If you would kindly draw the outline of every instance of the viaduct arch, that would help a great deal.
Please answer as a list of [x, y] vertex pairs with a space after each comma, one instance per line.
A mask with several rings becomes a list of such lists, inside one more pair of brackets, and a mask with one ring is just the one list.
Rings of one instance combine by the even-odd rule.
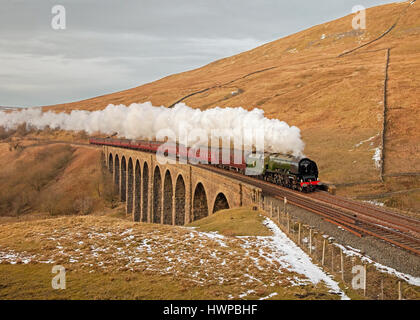
[[139, 222], [160, 223], [171, 225], [184, 225], [211, 215], [221, 210], [241, 206], [250, 206], [258, 202], [262, 191], [255, 187], [226, 177], [199, 167], [186, 164], [160, 164], [154, 154], [139, 151], [107, 146], [103, 146], [103, 150], [109, 171], [113, 176], [114, 185], [121, 201], [126, 203], [126, 213], [132, 216], [133, 221]]
[[[137, 222], [139, 222], [141, 217], [141, 202], [140, 204], [141, 198], [141, 174], [140, 163], [137, 159], [136, 162], [135, 169], [134, 176], [135, 174], [134, 181], [134, 209], [133, 220]], [[127, 213], [131, 213], [128, 209], [129, 208], [129, 204], [127, 202]]]

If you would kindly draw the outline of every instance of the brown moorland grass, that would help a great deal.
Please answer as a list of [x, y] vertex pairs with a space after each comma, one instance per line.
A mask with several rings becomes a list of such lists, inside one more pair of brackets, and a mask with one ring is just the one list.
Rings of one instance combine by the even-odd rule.
[[420, 218], [420, 180], [418, 177], [408, 176], [400, 176], [398, 177], [386, 177], [384, 183], [377, 182], [355, 186], [344, 186], [337, 189], [337, 193], [341, 195], [346, 195], [363, 201], [374, 200], [388, 207], [398, 211], [403, 214], [407, 214], [416, 218]]
[[[269, 255], [272, 249], [263, 245], [255, 238], [217, 237], [190, 228], [136, 223], [105, 216], [72, 216], [45, 220], [15, 223], [0, 225], [0, 299], [253, 299], [266, 298], [275, 293], [271, 298], [276, 299], [335, 299], [339, 298], [321, 283], [317, 285], [309, 284], [293, 285], [294, 281], [302, 281], [302, 276], [263, 258], [260, 254]], [[66, 268], [67, 290], [52, 290], [51, 285], [52, 274], [51, 269], [54, 264], [60, 264]], [[250, 214], [245, 224], [261, 224], [261, 219], [254, 214]]]
[[39, 213], [44, 212], [51, 215], [72, 214], [78, 213], [87, 214], [99, 209], [103, 209], [105, 205], [112, 203], [116, 200], [108, 171], [101, 166], [101, 153], [99, 149], [88, 148], [57, 143], [44, 145], [28, 140], [20, 140], [20, 149], [10, 148], [10, 143], [0, 143], [0, 216], [19, 216], [26, 213]]
[[248, 208], [234, 208], [236, 209], [221, 210], [212, 215], [189, 224], [188, 226], [197, 228], [198, 231], [213, 232], [217, 232], [226, 236], [268, 236], [272, 234], [262, 223], [265, 218], [257, 211], [252, 211]]
[[2, 214], [13, 214], [17, 215], [22, 213], [26, 210], [30, 210], [34, 208], [41, 190], [47, 186], [52, 180], [57, 178], [71, 160], [73, 152], [72, 148], [68, 146], [55, 146], [51, 148], [41, 150], [30, 159], [25, 158], [28, 154], [19, 151], [16, 161], [10, 166], [6, 166], [2, 171], [1, 181], [2, 181], [0, 197], [0, 209]]

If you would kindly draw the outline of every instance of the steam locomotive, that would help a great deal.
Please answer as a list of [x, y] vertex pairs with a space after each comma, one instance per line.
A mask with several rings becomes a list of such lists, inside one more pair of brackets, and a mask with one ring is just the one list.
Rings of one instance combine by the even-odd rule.
[[246, 160], [248, 175], [254, 172], [257, 177], [266, 181], [295, 190], [309, 192], [314, 191], [319, 182], [318, 177], [318, 169], [315, 162], [307, 158], [299, 158], [278, 153], [251, 154], [247, 156]]
[[[309, 192], [314, 191], [319, 184], [318, 175], [318, 169], [315, 162], [307, 158], [299, 158], [279, 153], [254, 153], [235, 150], [218, 149], [204, 148], [206, 149], [186, 147], [175, 143], [165, 143], [163, 155], [174, 160], [185, 160], [193, 164], [199, 164], [197, 163], [212, 165], [224, 169], [238, 172], [242, 174], [255, 176], [257, 178], [272, 183], [303, 192]], [[93, 138], [88, 140], [90, 144], [101, 145], [145, 151], [145, 152], [158, 153], [164, 142], [120, 139], [100, 138]], [[226, 154], [228, 158], [226, 162]]]

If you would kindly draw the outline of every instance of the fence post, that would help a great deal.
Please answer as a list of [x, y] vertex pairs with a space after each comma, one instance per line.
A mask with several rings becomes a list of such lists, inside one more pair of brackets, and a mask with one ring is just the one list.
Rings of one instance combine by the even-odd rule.
[[277, 205], [276, 210], [277, 208], [278, 223], [280, 226], [280, 209]]
[[402, 300], [401, 284], [401, 281], [398, 281], [398, 300]]
[[341, 264], [341, 272], [343, 283], [344, 281], [344, 262], [343, 251], [341, 248], [340, 252]]
[[270, 207], [270, 217], [273, 218], [273, 203], [271, 200]]
[[381, 300], [384, 300], [384, 291], [383, 282], [383, 278], [381, 278]]
[[302, 244], [301, 243], [301, 224], [299, 221], [298, 226], [298, 245]]
[[309, 252], [311, 256], [312, 253], [312, 230], [310, 227], [309, 232]]
[[365, 262], [364, 267], [364, 296], [366, 296], [367, 280], [367, 265]]
[[325, 253], [326, 243], [326, 239], [324, 238], [323, 242], [322, 257], [322, 264], [324, 267], [325, 259]]
[[284, 211], [285, 215], [287, 211], [287, 205], [286, 207], [287, 203], [287, 199], [288, 198], [284, 197]]
[[290, 217], [288, 214], [287, 221], [287, 231], [289, 235], [290, 233]]
[[331, 245], [331, 271], [334, 272], [334, 245]]

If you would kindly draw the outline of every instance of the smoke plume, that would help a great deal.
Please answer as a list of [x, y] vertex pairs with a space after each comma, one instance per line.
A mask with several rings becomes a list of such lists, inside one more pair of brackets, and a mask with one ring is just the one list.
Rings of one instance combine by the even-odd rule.
[[38, 108], [31, 108], [18, 111], [8, 112], [0, 111], [0, 125], [8, 129], [14, 129], [25, 122], [28, 128], [42, 129], [47, 128], [75, 131], [85, 131], [89, 134], [105, 134], [110, 135], [116, 133], [118, 137], [124, 137], [130, 139], [154, 139], [164, 130], [170, 130], [178, 136], [180, 133], [180, 129], [190, 131], [196, 129], [205, 130], [208, 136], [212, 136], [212, 131], [229, 129], [231, 139], [241, 134], [245, 130], [259, 130], [263, 132], [264, 146], [265, 150], [272, 152], [290, 153], [296, 156], [302, 156], [304, 147], [300, 134], [300, 129], [279, 120], [265, 118], [263, 109], [255, 109], [248, 111], [242, 108], [214, 108], [203, 111], [191, 108], [182, 103], [178, 104], [173, 108], [157, 107], [149, 103], [133, 104], [127, 107], [123, 105], [108, 105], [104, 110], [92, 111], [75, 110], [68, 113], [43, 112]]

